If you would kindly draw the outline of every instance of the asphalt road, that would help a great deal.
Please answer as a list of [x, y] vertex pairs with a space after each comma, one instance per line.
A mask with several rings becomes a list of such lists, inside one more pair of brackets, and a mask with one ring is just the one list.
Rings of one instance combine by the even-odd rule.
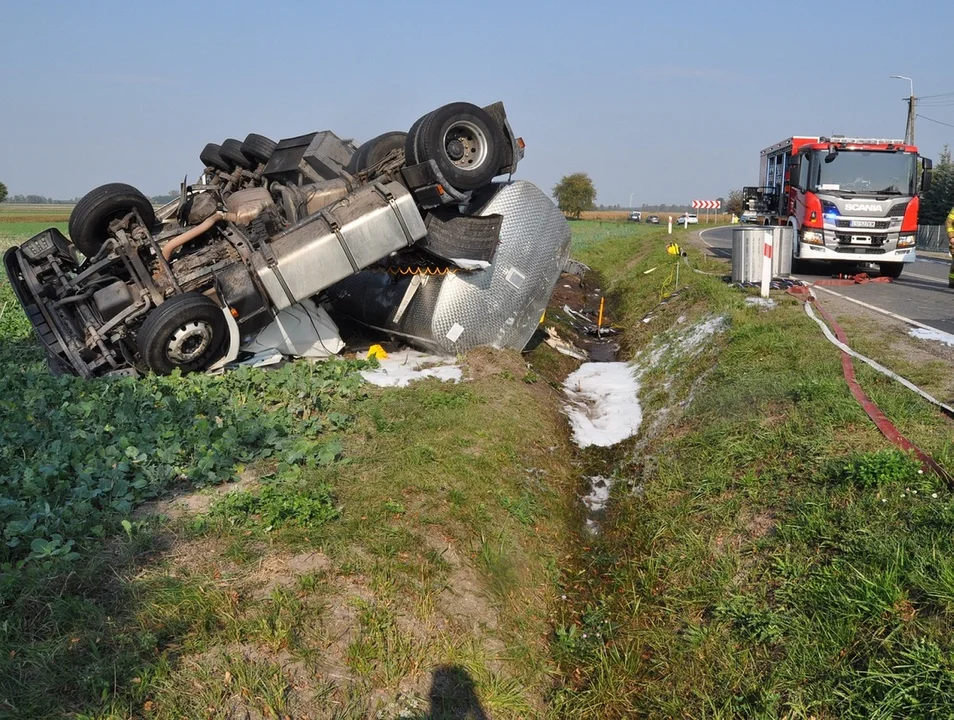
[[[906, 265], [901, 277], [890, 283], [875, 283], [825, 288], [839, 295], [897, 315], [906, 320], [910, 320], [954, 335], [954, 289], [948, 288], [948, 273], [951, 261], [920, 256], [914, 264]], [[731, 260], [732, 226], [702, 230], [701, 239], [712, 255]], [[830, 277], [837, 272], [867, 272], [873, 277], [878, 274], [876, 267], [835, 268], [825, 263], [810, 263], [808, 272], [794, 276], [807, 282]]]

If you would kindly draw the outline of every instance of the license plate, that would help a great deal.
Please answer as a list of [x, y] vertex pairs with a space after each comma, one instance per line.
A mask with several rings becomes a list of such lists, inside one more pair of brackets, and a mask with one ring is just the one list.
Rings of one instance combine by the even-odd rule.
[[863, 235], [851, 235], [851, 243], [856, 244], [863, 244], [868, 245], [872, 244], [871, 236]]
[[856, 220], [852, 220], [850, 223], [850, 227], [855, 228], [873, 228], [877, 227], [875, 221]]

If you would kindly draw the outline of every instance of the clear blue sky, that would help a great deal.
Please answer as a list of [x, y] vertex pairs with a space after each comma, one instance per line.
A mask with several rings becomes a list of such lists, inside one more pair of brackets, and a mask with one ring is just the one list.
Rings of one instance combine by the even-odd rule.
[[[417, 117], [447, 101], [505, 102], [514, 128], [527, 141], [527, 155], [517, 174], [549, 191], [563, 174], [586, 170], [595, 181], [599, 203], [677, 203], [713, 198], [757, 180], [759, 149], [792, 134], [903, 135], [909, 83], [887, 78], [892, 74], [912, 76], [916, 95], [954, 93], [954, 1], [912, 0], [907, 3], [849, 0], [786, 2], [533, 2], [482, 0], [467, 2], [361, 2], [166, 1], [162, 2], [6, 0], [0, 15], [0, 176], [12, 193], [73, 198], [104, 182], [129, 182], [151, 195], [165, 192], [201, 170], [197, 155], [205, 143], [257, 132], [278, 139], [325, 128], [361, 141], [387, 130], [406, 130]], [[944, 143], [954, 144], [954, 129], [918, 118], [916, 139], [924, 154], [936, 158]], [[934, 104], [921, 114], [954, 126], [954, 104]]]

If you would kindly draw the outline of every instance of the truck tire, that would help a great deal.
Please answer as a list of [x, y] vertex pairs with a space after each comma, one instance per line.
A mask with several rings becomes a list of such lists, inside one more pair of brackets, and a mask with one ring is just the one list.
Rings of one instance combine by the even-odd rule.
[[893, 278], [898, 278], [902, 273], [904, 264], [899, 262], [883, 262], [879, 264], [879, 271], [882, 276]]
[[500, 129], [488, 113], [478, 106], [468, 103], [459, 102], [442, 106], [426, 116], [416, 130], [414, 144], [417, 164], [434, 160], [442, 174], [453, 187], [460, 190], [473, 190], [488, 184], [498, 173], [500, 165], [500, 149], [503, 142]]
[[198, 157], [206, 168], [211, 168], [225, 172], [230, 172], [230, 165], [223, 159], [220, 153], [220, 146], [213, 143], [208, 143]]
[[121, 218], [133, 210], [137, 211], [149, 230], [156, 224], [155, 211], [150, 201], [136, 188], [122, 183], [111, 183], [96, 188], [85, 195], [77, 204], [71, 213], [68, 224], [69, 235], [75, 247], [87, 257], [93, 257], [101, 248], [108, 235], [109, 224], [114, 220]]
[[401, 131], [392, 131], [378, 136], [362, 144], [353, 155], [346, 169], [348, 173], [353, 175], [376, 165], [386, 156], [393, 151], [405, 148], [405, 144], [408, 134]]
[[405, 141], [405, 152], [406, 164], [409, 166], [420, 164], [417, 154], [417, 138], [420, 128], [424, 121], [428, 118], [430, 113], [417, 119], [412, 125], [407, 134]]
[[276, 142], [264, 136], [250, 132], [246, 137], [242, 144], [241, 150], [244, 155], [255, 163], [267, 163], [277, 146]]
[[148, 369], [159, 375], [166, 375], [177, 369], [184, 373], [205, 369], [221, 356], [221, 352], [229, 332], [227, 323], [221, 308], [209, 298], [197, 292], [190, 292], [172, 297], [151, 311], [137, 333], [137, 344], [142, 361]]
[[237, 167], [245, 169], [250, 169], [252, 164], [242, 151], [242, 144], [238, 139], [228, 138], [221, 144], [219, 152], [222, 158], [233, 167]]

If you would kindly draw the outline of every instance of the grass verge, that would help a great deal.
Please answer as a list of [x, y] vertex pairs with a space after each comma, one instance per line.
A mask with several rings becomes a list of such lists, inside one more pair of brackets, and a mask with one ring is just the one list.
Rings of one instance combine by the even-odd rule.
[[[604, 533], [576, 555], [562, 582], [567, 601], [555, 615], [555, 654], [564, 676], [552, 699], [553, 713], [561, 717], [858, 717], [948, 717], [953, 710], [954, 650], [948, 558], [954, 556], [954, 497], [948, 487], [889, 446], [852, 399], [841, 376], [839, 357], [795, 301], [781, 296], [771, 312], [744, 305], [742, 292], [725, 287], [715, 278], [684, 271], [685, 289], [665, 306], [656, 305], [664, 280], [640, 271], [674, 262], [664, 254], [665, 234], [632, 233], [630, 248], [645, 237], [636, 253], [625, 254], [620, 239], [592, 226], [579, 229], [581, 259], [604, 273], [609, 288], [620, 294], [632, 345], [642, 348], [647, 330], [641, 318], [651, 311], [657, 327], [718, 313], [728, 318], [728, 329], [707, 353], [646, 377], [642, 396], [669, 395], [676, 384], [692, 402], [678, 419], [654, 424], [652, 403], [643, 434], [613, 464], [614, 496]], [[862, 366], [858, 371], [861, 383], [907, 434], [951, 470], [954, 466], [953, 424], [904, 389]], [[690, 250], [693, 265], [704, 262]], [[901, 360], [886, 353], [885, 364]]]

